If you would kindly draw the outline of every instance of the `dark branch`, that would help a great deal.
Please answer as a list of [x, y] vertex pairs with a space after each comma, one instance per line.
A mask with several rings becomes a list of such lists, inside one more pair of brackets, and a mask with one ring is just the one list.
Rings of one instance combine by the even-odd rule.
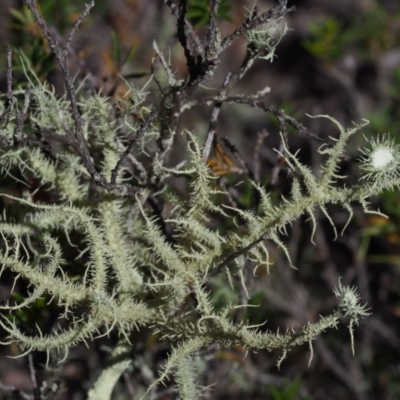
[[264, 13], [257, 17], [256, 18], [256, 13], [258, 10], [254, 9], [252, 15], [251, 14], [252, 19], [249, 18], [245, 20], [245, 22], [230, 35], [223, 40], [221, 44], [221, 51], [222, 51], [229, 47], [235, 40], [244, 35], [250, 30], [255, 28], [263, 24], [272, 19], [276, 19], [280, 18], [284, 16], [288, 13], [295, 11], [297, 9], [293, 6], [287, 9], [287, 0], [281, 0], [279, 5], [276, 6]]

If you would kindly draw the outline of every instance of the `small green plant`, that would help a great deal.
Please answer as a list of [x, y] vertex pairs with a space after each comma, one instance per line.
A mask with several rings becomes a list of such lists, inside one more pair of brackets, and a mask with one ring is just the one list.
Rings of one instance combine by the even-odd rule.
[[331, 64], [343, 56], [345, 51], [350, 48], [364, 59], [379, 54], [397, 46], [400, 42], [400, 38], [396, 29], [396, 21], [395, 16], [389, 13], [380, 5], [376, 4], [372, 9], [365, 11], [362, 15], [346, 24], [342, 21], [331, 17], [325, 18], [319, 23], [312, 26], [310, 30], [310, 37], [305, 43], [306, 49], [326, 63]]
[[315, 56], [330, 64], [342, 56], [345, 43], [345, 38], [343, 34], [341, 34], [342, 28], [338, 20], [331, 18], [327, 18], [319, 24], [312, 26], [311, 31], [311, 37], [305, 43], [305, 48]]
[[[3, 192], [0, 197], [5, 204], [19, 205], [20, 212], [3, 218], [0, 225], [1, 245], [1, 271], [10, 270], [15, 276], [15, 290], [27, 286], [26, 295], [14, 303], [11, 299], [0, 308], [14, 314], [32, 305], [54, 304], [59, 311], [60, 325], [48, 331], [38, 328], [32, 336], [28, 318], [24, 326], [8, 315], [0, 315], [0, 325], [8, 334], [3, 344], [16, 343], [25, 351], [62, 352], [61, 361], [67, 359], [69, 349], [79, 343], [117, 333], [118, 339], [110, 355], [110, 360], [88, 393], [89, 399], [109, 399], [119, 378], [133, 363], [130, 351], [135, 343], [135, 332], [156, 337], [168, 346], [169, 354], [158, 377], [142, 392], [143, 397], [173, 374], [180, 399], [197, 399], [205, 389], [195, 382], [201, 370], [196, 363], [196, 354], [215, 345], [256, 350], [280, 350], [278, 367], [294, 347], [307, 343], [313, 355], [313, 340], [327, 329], [336, 328], [341, 318], [347, 318], [353, 352], [354, 348], [353, 327], [370, 314], [355, 288], [339, 283], [335, 291], [338, 307], [316, 321], [283, 333], [260, 330], [244, 318], [236, 320], [231, 316], [243, 305], [231, 303], [228, 296], [213, 296], [210, 281], [223, 275], [233, 287], [241, 287], [247, 292], [245, 269], [269, 269], [271, 261], [268, 243], [274, 243], [286, 255], [289, 265], [293, 267], [288, 249], [284, 242], [287, 226], [307, 214], [313, 223], [312, 241], [317, 223], [316, 212], [320, 209], [338, 236], [327, 206], [334, 203], [348, 210], [350, 222], [356, 202], [367, 213], [383, 215], [369, 208], [368, 198], [400, 185], [400, 148], [388, 136], [371, 140], [360, 155], [360, 182], [350, 187], [344, 185], [339, 170], [349, 139], [367, 125], [366, 120], [347, 129], [328, 115], [311, 116], [336, 125], [339, 135], [332, 145], [324, 141], [318, 150], [324, 162], [317, 174], [301, 163], [287, 143], [285, 123], [308, 135], [306, 128], [291, 117], [261, 100], [267, 89], [251, 96], [229, 95], [257, 58], [272, 60], [275, 48], [287, 28], [277, 31], [286, 14], [292, 11], [283, 0], [263, 14], [255, 7], [240, 26], [229, 36], [221, 38], [217, 21], [219, 1], [211, 0], [205, 46], [201, 42], [182, 8], [169, 0], [165, 1], [177, 19], [177, 33], [187, 61], [187, 78], [179, 80], [155, 42], [154, 50], [164, 70], [164, 76], [152, 76], [159, 88], [159, 102], [147, 101], [146, 87], [139, 89], [131, 85], [124, 101], [113, 104], [100, 93], [88, 94], [70, 75], [66, 60], [72, 35], [94, 4], [87, 5], [64, 45], [57, 40], [32, 0], [24, 0], [51, 48], [63, 74], [66, 93], [58, 97], [52, 87], [38, 78], [28, 60], [22, 57], [21, 61], [28, 83], [25, 88], [12, 89], [11, 49], [8, 53], [8, 89], [0, 104], [1, 142], [0, 165], [2, 174], [25, 184], [20, 196]], [[278, 120], [281, 136], [281, 150], [276, 153], [284, 162], [291, 178], [291, 193], [276, 203], [249, 171], [246, 177], [259, 202], [245, 210], [230, 200], [228, 191], [218, 186], [209, 162], [211, 148], [216, 142], [216, 128], [220, 108], [225, 102], [249, 105], [272, 114]], [[187, 152], [182, 163], [167, 162], [175, 139], [179, 134], [178, 123], [184, 111], [205, 104], [214, 107], [204, 144], [194, 132], [181, 132], [187, 139]], [[222, 86], [208, 97], [199, 88], [213, 77], [220, 54], [241, 36], [247, 37], [247, 54], [238, 71], [227, 76]], [[183, 196], [170, 181], [171, 176], [187, 182], [187, 191]], [[282, 398], [290, 398], [295, 385]], [[220, 228], [224, 221], [229, 230]]]
[[[281, 389], [274, 388], [270, 388], [269, 392], [271, 397], [271, 400], [295, 400], [297, 397], [298, 399], [297, 395], [302, 383], [300, 379], [295, 379], [292, 383]], [[306, 397], [308, 398], [304, 400], [311, 400], [311, 397]]]
[[[209, 22], [210, 10], [211, 12], [210, 4], [208, 0], [189, 0], [188, 5], [188, 11], [186, 16], [191, 23], [195, 26], [205, 26]], [[218, 14], [219, 19], [231, 21], [230, 14], [232, 7], [230, 0], [221, 0], [219, 5]]]

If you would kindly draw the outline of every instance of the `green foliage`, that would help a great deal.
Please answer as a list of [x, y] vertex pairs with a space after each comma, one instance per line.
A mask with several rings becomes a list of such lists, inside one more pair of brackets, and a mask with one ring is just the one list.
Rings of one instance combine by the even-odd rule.
[[[186, 16], [194, 26], [205, 26], [209, 21], [210, 9], [209, 0], [188, 0], [188, 10]], [[230, 13], [232, 9], [232, 0], [221, 0], [219, 8], [218, 17], [223, 20], [231, 21]]]
[[367, 11], [345, 24], [344, 22], [334, 18], [329, 17], [325, 18], [320, 22], [312, 26], [310, 30], [311, 37], [305, 42], [305, 46], [311, 53], [325, 62], [325, 63], [330, 64], [341, 58], [346, 50], [350, 48], [362, 58], [367, 58], [372, 55], [376, 55], [395, 47], [400, 43], [400, 37], [396, 28], [396, 16], [389, 13], [381, 6], [378, 3], [374, 8]]
[[112, 45], [114, 60], [116, 60], [116, 70], [119, 71], [124, 65], [130, 61], [135, 54], [137, 47], [137, 42], [134, 42], [124, 57], [122, 57], [121, 44], [119, 39], [117, 35], [113, 30], [111, 33], [112, 41]]
[[346, 40], [348, 44], [353, 43], [354, 48], [358, 50], [362, 56], [366, 57], [368, 53], [367, 50], [370, 50], [368, 54], [378, 54], [397, 46], [400, 42], [400, 36], [396, 31], [395, 20], [396, 14], [392, 14], [387, 12], [378, 2], [373, 8], [369, 10], [360, 18], [355, 18], [354, 21], [346, 33]]
[[[300, 387], [302, 383], [300, 379], [296, 379], [285, 387], [281, 389], [279, 389], [272, 387], [269, 389], [270, 397], [271, 395], [271, 400], [295, 400], [299, 397], [297, 395]], [[303, 400], [312, 400], [309, 396]]]
[[[76, 0], [72, 2], [68, 0], [60, 0], [56, 2], [49, 0], [42, 0], [38, 6], [38, 8], [42, 14], [44, 19], [52, 25], [56, 26], [62, 35], [67, 30], [71, 28], [73, 24], [79, 16], [79, 14], [86, 2], [85, 0]], [[10, 12], [16, 20], [12, 27], [17, 29], [26, 34], [34, 32], [39, 36], [40, 29], [36, 26], [32, 14], [26, 4], [24, 4], [19, 8], [11, 8]], [[105, 1], [101, 0], [95, 3], [99, 10], [104, 10], [109, 7]]]
[[[55, 65], [54, 56], [47, 42], [43, 37], [40, 29], [37, 25], [30, 10], [24, 3], [20, 8], [10, 8], [10, 13], [12, 17], [11, 27], [14, 39], [12, 44], [16, 52], [23, 52], [29, 60], [35, 73], [42, 79], [46, 79], [50, 72], [54, 71]], [[55, 2], [51, 0], [45, 0], [40, 2], [40, 10], [46, 20], [56, 27], [62, 35], [66, 29], [71, 27], [79, 15], [77, 11], [81, 9], [85, 2], [81, 0], [73, 2], [65, 0]], [[22, 67], [19, 62], [20, 58], [16, 56], [15, 61], [15, 70], [22, 73]]]
[[14, 60], [16, 61], [15, 70], [18, 72], [24, 72], [23, 67], [20, 62], [21, 54], [25, 53], [27, 59], [29, 59], [35, 73], [44, 78], [55, 68], [54, 57], [48, 44], [44, 39], [39, 28], [36, 24], [32, 15], [28, 7], [24, 5], [21, 10], [14, 9], [10, 9], [10, 13], [13, 17], [15, 21], [11, 26], [16, 33], [17, 40], [14, 44], [16, 53], [20, 55]]
[[314, 55], [328, 63], [332, 63], [342, 56], [343, 52], [343, 47], [345, 43], [344, 35], [342, 35], [342, 27], [339, 22], [335, 19], [328, 17], [323, 20], [322, 22], [311, 27], [311, 38], [304, 42], [305, 48]]

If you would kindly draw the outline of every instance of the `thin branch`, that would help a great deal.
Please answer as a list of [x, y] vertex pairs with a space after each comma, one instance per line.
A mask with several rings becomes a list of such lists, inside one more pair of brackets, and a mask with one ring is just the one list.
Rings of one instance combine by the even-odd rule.
[[176, 86], [177, 86], [177, 82], [171, 69], [167, 63], [165, 59], [163, 54], [158, 47], [156, 41], [153, 41], [153, 48], [156, 52], [165, 71], [166, 71], [168, 78], [168, 83], [171, 87]]
[[103, 180], [95, 168], [89, 152], [88, 145], [85, 139], [83, 131], [83, 122], [78, 107], [76, 94], [71, 76], [67, 64], [66, 56], [61, 46], [38, 11], [33, 0], [24, 0], [34, 16], [35, 21], [40, 27], [44, 36], [48, 41], [56, 57], [61, 68], [66, 90], [70, 101], [75, 127], [75, 135], [79, 143], [79, 153], [81, 156], [88, 171], [95, 182], [99, 183]]
[[125, 163], [134, 146], [139, 139], [154, 121], [157, 115], [155, 107], [151, 112], [146, 120], [142, 123], [134, 136], [130, 141], [125, 150], [120, 157], [115, 167], [112, 172], [111, 177], [111, 184], [114, 185], [116, 184], [116, 180], [120, 171], [122, 167]]
[[[223, 102], [217, 101], [214, 106], [212, 113], [210, 122], [204, 147], [202, 156], [203, 158], [203, 162], [205, 163], [209, 157], [211, 149], [216, 133], [217, 122], [222, 104]], [[223, 97], [226, 93], [230, 78], [230, 74], [228, 74], [222, 86], [221, 91]]]
[[[279, 155], [277, 157], [277, 161], [272, 171], [271, 175], [271, 179], [266, 189], [268, 190], [272, 190], [276, 185], [278, 180], [279, 174], [279, 173], [284, 165], [285, 163], [285, 158]], [[281, 142], [278, 149], [279, 153], [283, 153], [284, 149], [283, 142]]]
[[181, 97], [182, 93], [173, 88], [172, 89], [172, 93], [167, 94], [163, 101], [160, 118], [161, 129], [160, 130], [160, 136], [157, 141], [157, 146], [158, 148], [156, 156], [157, 163], [159, 164], [163, 162], [168, 152], [173, 144], [173, 139], [177, 128], [178, 122], [179, 113], [181, 106]]
[[89, 15], [90, 11], [94, 6], [95, 4], [93, 0], [92, 0], [90, 4], [85, 4], [85, 8], [83, 12], [80, 15], [78, 19], [71, 30], [68, 37], [64, 47], [64, 53], [65, 57], [67, 55], [69, 51], [69, 47], [72, 41], [73, 36], [78, 29], [83, 20]]
[[34, 400], [34, 396], [23, 391], [17, 389], [16, 387], [8, 385], [4, 385], [0, 380], [0, 390], [6, 391], [11, 393], [12, 394], [18, 394], [22, 399], [27, 400]]
[[255, 182], [260, 182], [260, 169], [261, 171], [260, 154], [261, 150], [264, 140], [269, 136], [269, 132], [265, 129], [257, 133], [257, 137], [255, 142], [253, 154], [254, 154], [253, 163], [253, 168], [254, 178]]
[[17, 116], [17, 125], [14, 131], [14, 143], [18, 143], [19, 142], [21, 138], [21, 134], [25, 124], [26, 119], [28, 115], [28, 112], [30, 101], [31, 88], [32, 89], [30, 82], [25, 90], [24, 99], [24, 105], [22, 110]]
[[210, 9], [209, 22], [207, 28], [206, 40], [205, 51], [205, 59], [208, 61], [212, 61], [218, 58], [218, 53], [220, 41], [220, 33], [217, 20], [219, 6], [221, 0], [210, 0]]
[[12, 50], [10, 46], [8, 46], [7, 49], [7, 73], [6, 71], [7, 83], [6, 104], [4, 109], [0, 117], [0, 122], [4, 121], [5, 120], [12, 109], [16, 102], [16, 98], [12, 96]]
[[[116, 190], [121, 196], [128, 195], [135, 196], [138, 189], [130, 185], [126, 185], [122, 184], [118, 185], [107, 182], [97, 171], [90, 155], [89, 148], [83, 133], [83, 121], [79, 109], [75, 90], [72, 78], [71, 78], [66, 58], [67, 53], [66, 48], [61, 45], [57, 39], [55, 34], [53, 34], [37, 9], [36, 4], [34, 0], [23, 0], [31, 11], [34, 17], [35, 21], [40, 27], [44, 36], [48, 41], [57, 59], [63, 75], [66, 91], [71, 105], [71, 109], [75, 127], [74, 134], [78, 142], [78, 153], [81, 157], [85, 167], [96, 184], [108, 190]], [[93, 3], [93, 0], [85, 9], [72, 31], [75, 31], [79, 25], [82, 17], [87, 16], [90, 9]], [[71, 33], [71, 38], [74, 32]]]
[[[288, 8], [286, 6], [288, 1], [284, 0], [281, 0], [279, 5], [272, 8], [268, 11], [262, 14], [258, 17], [249, 20], [249, 18], [245, 20], [245, 22], [230, 35], [223, 40], [221, 44], [221, 52], [230, 46], [235, 40], [244, 35], [250, 30], [255, 28], [265, 23], [271, 19], [277, 19], [284, 16], [288, 13], [292, 12], [296, 10], [295, 6]], [[252, 15], [254, 17], [254, 9]]]
[[8, 46], [7, 49], [7, 96], [7, 100], [11, 102], [12, 98], [12, 50], [10, 46]]
[[221, 140], [233, 155], [235, 158], [239, 163], [244, 171], [246, 172], [250, 179], [254, 181], [254, 175], [249, 166], [248, 166], [240, 152], [234, 144], [230, 142], [230, 140], [226, 137], [222, 137]]
[[34, 400], [41, 400], [42, 397], [41, 396], [40, 390], [38, 387], [36, 376], [36, 371], [34, 366], [32, 353], [31, 352], [28, 356], [29, 363], [29, 367], [33, 388]]
[[264, 240], [266, 239], [265, 234], [264, 234], [259, 237], [259, 238], [255, 240], [247, 246], [243, 247], [236, 251], [230, 254], [212, 270], [208, 276], [209, 277], [216, 275], [221, 269], [242, 255], [246, 254], [247, 253], [253, 248]]
[[186, 6], [187, 0], [180, 0], [179, 7], [171, 1], [173, 0], [164, 0], [165, 4], [170, 7], [172, 13], [177, 19], [177, 31], [178, 39], [184, 50], [185, 57], [186, 59], [190, 77], [189, 82], [194, 81], [198, 75], [197, 71], [199, 63], [204, 59], [204, 51], [199, 38], [194, 31], [190, 22], [185, 18], [186, 12]]
[[219, 97], [221, 96], [212, 96], [208, 97], [205, 97], [201, 99], [192, 101], [181, 108], [185, 110], [194, 107], [192, 106], [206, 105], [213, 101], [220, 101], [223, 103], [232, 103], [245, 104], [251, 106], [255, 108], [261, 109], [266, 112], [273, 114], [278, 120], [280, 123], [280, 119], [283, 120], [294, 128], [301, 133], [317, 141], [325, 144], [331, 147], [325, 140], [316, 134], [309, 131], [304, 125], [288, 115], [274, 106], [266, 104], [265, 102], [259, 101], [255, 98], [251, 96], [231, 96], [224, 98]]

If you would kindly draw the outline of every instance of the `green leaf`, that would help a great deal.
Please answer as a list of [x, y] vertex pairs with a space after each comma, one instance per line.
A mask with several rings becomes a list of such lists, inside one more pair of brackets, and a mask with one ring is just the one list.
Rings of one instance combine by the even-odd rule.
[[132, 45], [128, 51], [128, 52], [124, 58], [121, 63], [121, 67], [122, 66], [129, 62], [133, 57], [136, 52], [138, 46], [138, 42], [136, 40]]
[[21, 23], [25, 23], [26, 21], [26, 16], [21, 12], [16, 9], [12, 8], [9, 11], [11, 15], [21, 22]]
[[113, 57], [118, 66], [122, 65], [121, 64], [121, 57], [122, 59], [121, 52], [121, 48], [120, 41], [115, 31], [111, 30], [112, 43]]
[[[210, 9], [209, 4], [209, 0], [189, 0], [188, 5], [188, 11], [186, 16], [194, 26], [206, 26], [209, 20]], [[229, 14], [232, 9], [232, 2], [229, 0], [221, 0], [218, 12], [218, 18], [226, 20], [231, 21]]]

